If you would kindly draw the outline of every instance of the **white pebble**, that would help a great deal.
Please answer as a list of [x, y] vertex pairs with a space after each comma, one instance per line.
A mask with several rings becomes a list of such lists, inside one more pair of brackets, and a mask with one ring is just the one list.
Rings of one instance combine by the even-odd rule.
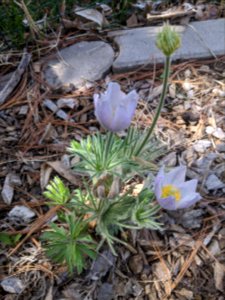
[[8, 214], [9, 218], [15, 218], [20, 219], [27, 223], [29, 223], [31, 220], [35, 215], [35, 213], [29, 208], [25, 206], [16, 205]]
[[208, 140], [200, 140], [196, 142], [193, 146], [193, 148], [196, 152], [203, 153], [207, 150], [206, 149], [210, 147], [212, 143]]

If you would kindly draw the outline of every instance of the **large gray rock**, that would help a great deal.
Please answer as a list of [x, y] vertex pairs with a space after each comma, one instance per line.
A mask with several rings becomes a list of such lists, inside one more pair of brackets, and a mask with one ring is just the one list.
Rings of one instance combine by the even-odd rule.
[[49, 61], [47, 65], [44, 70], [44, 74], [45, 78], [50, 85], [57, 87], [61, 85], [65, 85], [72, 84], [78, 87], [83, 86], [86, 81], [93, 81], [101, 79], [104, 74], [111, 68], [114, 58], [114, 52], [111, 46], [105, 42], [99, 41], [92, 41], [90, 42], [80, 42], [68, 47], [61, 50], [55, 59]]
[[[113, 64], [113, 68], [114, 72], [124, 72], [157, 63], [164, 63], [164, 57], [155, 45], [156, 35], [161, 29], [161, 27], [155, 27], [151, 27], [137, 28], [136, 29], [115, 31], [108, 34], [109, 37], [112, 37], [119, 47], [119, 54]], [[182, 40], [182, 45], [175, 53], [171, 60], [201, 58], [207, 58], [216, 55], [225, 55], [225, 19], [218, 19], [216, 20], [212, 20], [193, 22], [185, 26], [173, 26], [176, 31], [181, 34]]]

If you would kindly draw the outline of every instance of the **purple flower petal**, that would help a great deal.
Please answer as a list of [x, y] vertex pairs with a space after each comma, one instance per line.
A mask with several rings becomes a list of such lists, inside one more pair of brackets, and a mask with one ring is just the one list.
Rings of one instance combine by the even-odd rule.
[[182, 197], [182, 198], [186, 195], [192, 193], [196, 191], [198, 181], [196, 180], [198, 179], [192, 179], [194, 180], [190, 180], [186, 182], [181, 183], [180, 185], [176, 185], [176, 187], [180, 190]]
[[132, 91], [123, 99], [121, 104], [117, 106], [114, 116], [114, 121], [113, 119], [114, 126], [114, 130], [112, 131], [116, 132], [128, 128], [134, 115], [135, 111], [137, 105], [138, 95], [135, 91]]
[[168, 210], [176, 210], [177, 207], [176, 204], [175, 198], [172, 196], [170, 196], [166, 198], [161, 198], [157, 199], [158, 202], [161, 207]]
[[123, 100], [123, 104], [124, 104], [127, 110], [129, 115], [132, 117], [133, 117], [136, 107], [138, 102], [139, 96], [135, 90], [134, 90], [130, 92], [129, 92]]
[[119, 106], [118, 106], [114, 115], [113, 124], [114, 122], [113, 126], [114, 130], [113, 131], [115, 132], [123, 130], [129, 127], [133, 115], [129, 114], [129, 112], [127, 108], [125, 106], [121, 105]]
[[201, 200], [202, 197], [201, 196], [199, 193], [190, 193], [188, 194], [184, 197], [183, 197], [181, 201], [177, 201], [177, 209], [189, 208], [189, 207], [193, 205], [200, 200]]
[[162, 192], [163, 180], [165, 175], [163, 166], [159, 171], [155, 179], [154, 187], [154, 191], [157, 199], [161, 199], [160, 198]]
[[100, 123], [104, 128], [111, 128], [113, 123], [113, 114], [112, 109], [108, 102], [104, 101], [103, 101], [99, 98], [95, 97], [94, 100], [97, 104], [95, 109], [95, 113], [96, 117]]
[[[154, 190], [158, 203], [164, 208], [170, 210], [174, 210], [178, 209], [187, 208], [193, 205], [201, 199], [201, 195], [196, 192], [197, 184], [197, 180], [195, 179], [185, 182], [185, 178], [186, 166], [179, 166], [173, 170], [168, 173], [164, 173], [164, 169], [162, 167], [156, 177], [155, 181]], [[164, 186], [167, 190], [165, 196], [169, 196], [162, 199], [162, 193]], [[177, 191], [177, 196], [176, 194], [177, 201], [175, 198], [174, 190]]]
[[165, 175], [164, 184], [164, 185], [171, 184], [176, 186], [184, 182], [185, 181], [186, 171], [186, 166], [182, 166], [182, 165], [175, 168], [171, 171]]
[[104, 100], [108, 101], [112, 104], [116, 106], [121, 104], [123, 98], [124, 99], [126, 95], [126, 94], [122, 92], [119, 84], [115, 82], [109, 82], [106, 92], [101, 96], [105, 99]]
[[114, 82], [110, 82], [107, 89], [105, 93], [100, 95], [94, 94], [95, 115], [98, 120], [103, 127], [113, 132], [117, 132], [128, 128], [130, 124], [136, 108], [138, 99], [138, 95], [136, 91], [132, 91], [127, 95], [120, 90], [120, 85]]

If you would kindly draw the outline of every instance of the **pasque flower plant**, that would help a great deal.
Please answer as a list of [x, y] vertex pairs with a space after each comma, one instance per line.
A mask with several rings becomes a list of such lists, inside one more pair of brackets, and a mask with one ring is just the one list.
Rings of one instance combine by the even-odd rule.
[[[130, 125], [138, 102], [138, 94], [134, 89], [127, 94], [122, 92], [119, 84], [115, 82], [110, 82], [105, 92], [100, 94], [94, 94], [95, 115], [99, 123], [109, 132], [102, 134], [98, 133], [80, 141], [71, 140], [69, 151], [76, 159], [75, 171], [85, 178], [84, 188], [72, 192], [57, 178], [47, 188], [46, 197], [50, 199], [53, 205], [66, 206], [66, 210], [73, 214], [69, 219], [65, 217], [62, 210], [59, 217], [64, 223], [63, 227], [55, 224], [51, 227], [53, 232], [43, 236], [49, 250], [48, 254], [59, 262], [66, 262], [71, 273], [75, 265], [80, 272], [84, 266], [84, 256], [94, 257], [95, 246], [89, 234], [88, 225], [95, 224], [95, 233], [101, 236], [101, 241], [96, 250], [106, 241], [114, 254], [116, 254], [113, 244], [117, 242], [126, 246], [126, 243], [115, 235], [125, 229], [139, 229], [143, 228], [160, 229], [159, 216], [160, 206], [169, 210], [173, 210], [190, 207], [202, 198], [196, 191], [197, 180], [185, 181], [186, 167], [182, 166], [176, 168], [167, 173], [162, 168], [156, 177], [154, 189], [145, 186], [137, 195], [130, 189], [122, 189], [127, 184], [127, 179], [131, 180], [137, 174], [145, 177], [147, 168], [155, 171], [155, 165], [150, 158], [162, 155], [162, 151], [156, 151], [156, 142], [151, 137], [162, 109], [167, 89], [170, 65], [170, 57], [180, 45], [180, 37], [167, 24], [158, 36], [156, 44], [165, 56], [165, 68], [163, 80], [163, 90], [151, 126], [141, 133]], [[117, 133], [128, 128], [127, 135], [123, 138], [119, 137]], [[67, 242], [67, 247], [63, 246]]]

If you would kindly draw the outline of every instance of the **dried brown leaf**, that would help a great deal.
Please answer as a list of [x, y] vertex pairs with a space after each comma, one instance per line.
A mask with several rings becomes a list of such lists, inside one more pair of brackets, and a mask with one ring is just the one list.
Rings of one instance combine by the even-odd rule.
[[224, 286], [223, 281], [225, 273], [225, 266], [219, 262], [217, 261], [216, 260], [214, 267], [214, 275], [215, 285], [217, 289], [218, 290], [222, 292], [224, 291]]
[[159, 280], [162, 281], [165, 288], [166, 295], [171, 293], [171, 283], [172, 285], [171, 278], [171, 273], [165, 262], [163, 260], [155, 264], [155, 273]]
[[126, 22], [128, 27], [133, 27], [138, 25], [138, 21], [136, 15], [137, 14], [132, 14], [127, 20]]
[[80, 177], [76, 176], [72, 171], [72, 170], [67, 168], [61, 161], [56, 161], [52, 162], [47, 162], [47, 164], [55, 170], [58, 174], [66, 179], [71, 183], [76, 186], [81, 186], [82, 184]]
[[100, 26], [101, 27], [103, 26], [104, 22], [104, 17], [100, 12], [95, 9], [90, 8], [86, 9], [83, 9], [79, 7], [75, 9], [75, 14], [85, 18], [86, 19], [94, 22]]
[[42, 190], [44, 190], [48, 183], [52, 172], [52, 167], [49, 166], [45, 163], [44, 162], [41, 166], [40, 175], [40, 185]]
[[218, 290], [222, 292], [224, 291], [224, 285], [223, 281], [225, 273], [225, 266], [219, 262], [217, 260], [214, 267], [214, 275], [215, 285], [217, 289]]

